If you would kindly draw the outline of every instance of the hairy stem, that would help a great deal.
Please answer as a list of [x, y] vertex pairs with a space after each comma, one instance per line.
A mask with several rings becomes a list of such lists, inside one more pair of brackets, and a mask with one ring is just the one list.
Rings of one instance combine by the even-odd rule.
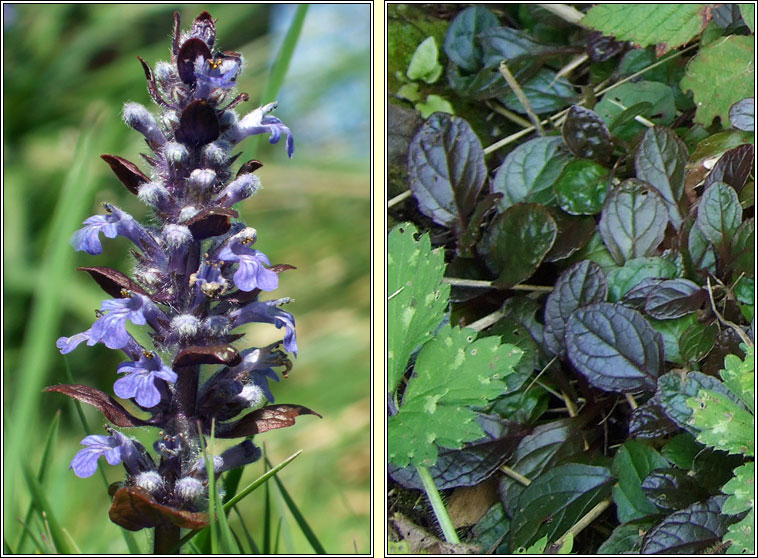
[[177, 547], [180, 537], [180, 527], [173, 525], [155, 527], [154, 542], [154, 554], [171, 554], [178, 551]]

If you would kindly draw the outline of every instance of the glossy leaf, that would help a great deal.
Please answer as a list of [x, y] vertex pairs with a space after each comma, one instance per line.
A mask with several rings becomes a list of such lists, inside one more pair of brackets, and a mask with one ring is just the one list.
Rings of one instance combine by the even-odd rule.
[[754, 247], [755, 231], [755, 221], [753, 217], [742, 222], [737, 228], [732, 238], [729, 255], [730, 263], [733, 273], [738, 274], [744, 274], [749, 277], [755, 276], [755, 251]]
[[495, 15], [488, 9], [480, 6], [475, 6], [466, 9], [459, 13], [451, 23], [448, 29], [444, 45], [444, 49], [447, 56], [452, 62], [467, 72], [472, 73], [477, 71], [482, 66], [483, 52], [477, 36], [488, 28], [500, 26], [500, 23]]
[[665, 280], [652, 277], [646, 277], [633, 287], [626, 292], [621, 299], [624, 304], [640, 311], [644, 309], [648, 297], [653, 290]]
[[443, 320], [449, 299], [450, 286], [441, 284], [445, 269], [444, 256], [441, 250], [432, 251], [429, 237], [426, 233], [416, 240], [417, 228], [409, 223], [395, 227], [388, 236], [387, 277], [388, 294], [387, 311], [388, 324], [396, 324], [388, 329], [388, 391], [393, 394], [397, 388], [413, 351], [430, 338], [433, 332]]
[[692, 90], [697, 107], [695, 121], [707, 127], [711, 125], [714, 118], [719, 117], [724, 128], [730, 127], [729, 112], [732, 105], [754, 94], [755, 66], [754, 42], [750, 36], [728, 35], [700, 48], [696, 56], [691, 59], [686, 68], [686, 74], [680, 83], [682, 91]]
[[678, 430], [679, 426], [668, 417], [664, 412], [659, 400], [655, 396], [643, 404], [634, 409], [630, 417], [628, 431], [630, 437], [645, 439], [654, 439], [662, 437], [672, 433]]
[[549, 470], [538, 477], [521, 493], [518, 503], [518, 512], [514, 515], [511, 526], [511, 548], [526, 546], [546, 534], [549, 542], [553, 542], [595, 505], [607, 496], [615, 479], [607, 468], [580, 464], [566, 464]]
[[684, 195], [685, 166], [688, 159], [688, 152], [684, 142], [670, 129], [659, 125], [646, 130], [640, 142], [635, 158], [635, 166], [637, 178], [647, 182], [661, 195], [667, 207], [670, 222], [678, 231], [683, 218], [683, 212], [680, 205]]
[[203, 364], [224, 364], [230, 366], [236, 366], [242, 361], [242, 357], [234, 346], [227, 344], [218, 344], [220, 345], [200, 346], [191, 346], [184, 349], [177, 354], [172, 365], [174, 369], [187, 366], [195, 366]]
[[205, 208], [199, 212], [183, 224], [187, 226], [196, 240], [201, 240], [226, 233], [231, 228], [231, 218], [237, 218], [239, 215], [237, 211], [229, 208], [221, 207]]
[[482, 406], [505, 391], [504, 376], [511, 374], [523, 351], [512, 345], [500, 345], [498, 339], [493, 337], [478, 339], [473, 331], [443, 326], [430, 341], [426, 343], [418, 355], [414, 368], [414, 374], [408, 383], [398, 413], [388, 419], [388, 442], [389, 460], [401, 467], [409, 465], [430, 467], [438, 460], [437, 446], [458, 449], [466, 442], [477, 440], [483, 436], [482, 427], [475, 421], [477, 414], [469, 406]]
[[665, 258], [657, 257], [649, 257], [647, 258], [635, 258], [626, 261], [623, 267], [612, 269], [607, 275], [610, 301], [618, 301], [628, 292], [647, 278], [671, 279], [677, 276], [677, 266]]
[[755, 155], [754, 150], [754, 146], [750, 144], [745, 144], [729, 150], [722, 155], [713, 167], [706, 179], [704, 183], [705, 190], [712, 184], [716, 182], [723, 182], [734, 188], [739, 193], [748, 180], [753, 169]]
[[133, 281], [126, 275], [114, 269], [103, 266], [93, 266], [91, 267], [80, 267], [76, 269], [82, 271], [86, 271], [98, 284], [105, 292], [114, 298], [124, 298], [123, 291], [132, 291], [143, 295], [150, 296], [142, 287]]
[[557, 225], [558, 229], [556, 239], [551, 249], [545, 257], [545, 261], [550, 262], [559, 261], [568, 258], [587, 245], [596, 229], [596, 224], [594, 219], [590, 216], [576, 216], [570, 215], [557, 208], [550, 208], [550, 213]]
[[644, 308], [645, 312], [654, 318], [664, 320], [677, 318], [693, 312], [700, 308], [707, 297], [707, 291], [690, 280], [680, 278], [671, 280], [665, 280], [655, 286], [648, 295]]
[[632, 554], [639, 554], [639, 550], [641, 546], [644, 534], [657, 522], [652, 518], [645, 518], [617, 526], [606, 541], [601, 544], [597, 551], [597, 554], [613, 555]]
[[612, 156], [613, 147], [610, 134], [602, 118], [593, 111], [575, 104], [569, 110], [561, 130], [564, 141], [571, 152], [579, 158], [592, 159], [602, 163], [608, 162]]
[[61, 393], [79, 401], [86, 403], [95, 407], [113, 424], [120, 427], [127, 427], [144, 426], [149, 424], [149, 422], [134, 416], [125, 409], [116, 401], [111, 397], [101, 391], [86, 385], [54, 385], [43, 388], [43, 391]]
[[710, 243], [723, 253], [724, 249], [729, 246], [734, 235], [742, 220], [742, 211], [736, 191], [731, 187], [722, 182], [715, 182], [704, 193], [699, 203], [695, 224]]
[[509, 89], [507, 83], [499, 72], [497, 68], [485, 67], [472, 74], [465, 73], [459, 67], [454, 64], [450, 63], [447, 68], [447, 77], [451, 88], [461, 97], [479, 100], [489, 99], [503, 95], [507, 93]]
[[564, 168], [560, 176], [554, 185], [554, 189], [558, 203], [563, 210], [572, 215], [594, 215], [601, 211], [606, 198], [608, 170], [601, 165], [592, 161], [582, 159], [570, 162]]
[[[321, 418], [320, 414], [304, 406], [288, 404], [277, 404], [275, 405], [268, 405], [247, 414], [237, 421], [219, 424], [215, 434], [219, 438], [234, 438], [251, 436], [272, 430], [288, 427], [294, 425], [296, 417], [308, 414], [317, 416]], [[205, 425], [206, 433], [210, 433], [210, 425]]]
[[[542, 114], [557, 111], [576, 102], [579, 98], [571, 84], [565, 78], [557, 78], [556, 73], [545, 68], [541, 68], [534, 76], [519, 83], [533, 110], [537, 114]], [[514, 92], [510, 91], [498, 99], [509, 109], [523, 114], [527, 112]]]
[[409, 186], [419, 203], [419, 209], [437, 223], [460, 232], [465, 231], [467, 218], [474, 209], [477, 198], [486, 178], [486, 171], [483, 151], [480, 142], [467, 122], [461, 118], [442, 113], [434, 113], [423, 125], [411, 142], [409, 150]]
[[556, 282], [554, 289], [547, 298], [544, 317], [545, 324], [544, 337], [546, 346], [555, 354], [565, 358], [565, 345], [564, 336], [567, 322], [572, 313], [578, 308], [594, 303], [605, 301], [607, 293], [607, 285], [603, 271], [596, 263], [585, 260], [572, 266], [562, 273]]
[[706, 269], [714, 273], [716, 268], [716, 258], [714, 249], [702, 232], [699, 227], [695, 225], [694, 221], [690, 221], [687, 226], [687, 253], [694, 271]]
[[681, 469], [690, 470], [694, 467], [694, 460], [703, 448], [695, 439], [692, 434], [685, 432], [675, 436], [668, 441], [661, 450], [662, 455], [673, 464]]
[[737, 102], [730, 108], [729, 117], [732, 127], [741, 130], [750, 132], [754, 132], [755, 108], [754, 98], [750, 97]]
[[504, 194], [497, 206], [501, 212], [518, 203], [529, 202], [551, 205], [556, 198], [552, 187], [570, 158], [561, 139], [554, 137], [538, 137], [521, 144], [508, 154], [496, 172], [491, 184], [491, 192]]
[[631, 41], [640, 46], [657, 45], [659, 56], [686, 43], [700, 32], [703, 24], [703, 4], [600, 4], [591, 8], [581, 22], [585, 25], [621, 40]]
[[538, 42], [529, 34], [525, 31], [503, 26], [496, 26], [487, 29], [478, 34], [478, 39], [483, 49], [483, 62], [485, 66], [496, 68], [504, 60], [511, 62], [517, 59], [524, 60], [533, 59], [535, 56], [553, 51], [555, 47]]
[[612, 135], [626, 141], [632, 141], [641, 133], [647, 130], [645, 126], [635, 121], [634, 116], [638, 115], [646, 118], [656, 124], [666, 125], [672, 123], [676, 115], [676, 108], [674, 96], [672, 89], [668, 84], [655, 81], [643, 81], [631, 83], [625, 83], [614, 88], [603, 96], [594, 108], [595, 112], [603, 118], [609, 128]]
[[598, 226], [599, 231], [609, 251], [620, 266], [628, 259], [653, 255], [663, 239], [668, 219], [668, 212], [665, 203], [659, 194], [645, 183], [635, 179], [628, 179], [613, 189], [606, 200]]
[[100, 156], [111, 168], [116, 176], [129, 191], [134, 194], [138, 194], [140, 186], [150, 180], [135, 164], [119, 156], [104, 154]]
[[176, 130], [176, 140], [192, 148], [197, 148], [214, 141], [219, 137], [220, 131], [220, 127], [218, 119], [215, 109], [210, 106], [206, 100], [199, 99], [192, 102], [182, 111], [178, 128]]
[[691, 363], [699, 361], [707, 355], [713, 347], [717, 336], [718, 329], [715, 323], [708, 324], [696, 323], [686, 329], [678, 341], [679, 345], [679, 351], [683, 362]]
[[613, 488], [613, 498], [616, 505], [616, 511], [619, 522], [623, 523], [649, 515], [657, 512], [656, 508], [649, 502], [641, 487], [641, 483], [653, 470], [668, 466], [668, 462], [653, 448], [641, 442], [634, 440], [626, 440], [615, 455], [611, 469], [612, 473], [618, 478], [618, 485]]
[[675, 512], [665, 518], [645, 535], [641, 549], [642, 554], [695, 554], [720, 541], [726, 531], [729, 524], [733, 520], [722, 514], [721, 507], [725, 498], [721, 496], [716, 496], [705, 502], [697, 502], [686, 508]]
[[656, 506], [662, 510], [672, 511], [684, 508], [708, 497], [708, 492], [701, 487], [695, 479], [682, 470], [669, 467], [665, 464], [643, 478], [638, 486], [642, 493]]
[[511, 287], [529, 278], [536, 270], [553, 245], [557, 232], [557, 225], [547, 210], [539, 204], [525, 204], [521, 203], [510, 207], [492, 222], [483, 240], [484, 258], [489, 267], [500, 276], [493, 283], [502, 288]]
[[573, 366], [594, 386], [606, 391], [627, 392], [643, 389], [653, 390], [663, 367], [663, 343], [661, 337], [638, 312], [621, 305], [602, 302], [580, 308], [571, 315], [566, 326], [566, 344], [568, 357]]
[[209, 524], [209, 517], [207, 513], [185, 511], [158, 503], [145, 489], [135, 486], [128, 486], [118, 489], [114, 496], [113, 503], [108, 514], [112, 522], [130, 531], [136, 531], [146, 528], [171, 525], [186, 529], [200, 529]]

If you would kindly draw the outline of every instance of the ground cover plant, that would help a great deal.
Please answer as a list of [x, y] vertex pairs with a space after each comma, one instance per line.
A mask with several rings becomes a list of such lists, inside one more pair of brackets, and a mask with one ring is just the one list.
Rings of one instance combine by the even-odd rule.
[[389, 548], [390, 552], [750, 554], [754, 552], [754, 36], [753, 5], [654, 5], [522, 6], [391, 6], [388, 11], [389, 92], [388, 313], [388, 402]]

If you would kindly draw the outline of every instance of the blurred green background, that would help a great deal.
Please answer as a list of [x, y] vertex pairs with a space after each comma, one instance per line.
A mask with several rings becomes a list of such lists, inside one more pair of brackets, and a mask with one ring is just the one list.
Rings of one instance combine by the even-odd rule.
[[[105, 294], [78, 266], [105, 265], [130, 272], [129, 241], [104, 239], [101, 257], [73, 251], [68, 240], [86, 217], [103, 212], [100, 203], [108, 200], [144, 222], [148, 210], [120, 184], [99, 154], [121, 155], [148, 171], [139, 154], [148, 151], [141, 135], [124, 126], [119, 113], [125, 101], [141, 102], [154, 112], [137, 54], [152, 64], [169, 58], [174, 9], [180, 13], [184, 30], [203, 9], [217, 19], [217, 45], [243, 54], [246, 63], [237, 88], [250, 94], [250, 101], [236, 108], [241, 115], [272, 99], [260, 99], [273, 62], [295, 12], [296, 5], [93, 5], [4, 5], [4, 80], [3, 287], [4, 521], [6, 542], [16, 544], [30, 498], [19, 464], [37, 471], [48, 426], [57, 410], [61, 409], [61, 431], [53, 446], [52, 462], [43, 486], [58, 520], [85, 553], [126, 553], [124, 540], [106, 515], [111, 503], [99, 475], [80, 480], [67, 468], [85, 434], [69, 399], [57, 394], [39, 392], [46, 384], [67, 383], [64, 367], [69, 366], [75, 383], [89, 384], [111, 394], [122, 353], [84, 344], [64, 358], [55, 347], [56, 338], [87, 330]], [[258, 230], [258, 247], [275, 263], [288, 263], [298, 268], [280, 275], [280, 288], [269, 296], [295, 298], [287, 308], [296, 318], [299, 354], [289, 378], [271, 386], [277, 403], [301, 403], [321, 413], [323, 418], [301, 417], [295, 426], [255, 437], [274, 465], [301, 448], [305, 451], [279, 475], [325, 548], [331, 553], [370, 552], [370, 45], [370, 6], [364, 5], [310, 5], [290, 67], [279, 93], [277, 114], [294, 132], [296, 156], [288, 161], [284, 146], [246, 140], [240, 162], [253, 157], [263, 160], [261, 192], [237, 207], [243, 220]], [[279, 553], [312, 553], [274, 489], [274, 508], [282, 518]], [[261, 537], [262, 489], [243, 501], [241, 509], [253, 537]], [[277, 329], [258, 324], [245, 330], [248, 345], [261, 346], [281, 337]], [[85, 404], [85, 414], [94, 433], [102, 433], [103, 416]], [[261, 461], [246, 468], [240, 486], [248, 484], [264, 471]], [[105, 465], [109, 483], [123, 479], [123, 468]], [[156, 432], [128, 432], [151, 444]], [[32, 520], [32, 533], [42, 537], [40, 521]], [[136, 534], [146, 550], [147, 529]]]

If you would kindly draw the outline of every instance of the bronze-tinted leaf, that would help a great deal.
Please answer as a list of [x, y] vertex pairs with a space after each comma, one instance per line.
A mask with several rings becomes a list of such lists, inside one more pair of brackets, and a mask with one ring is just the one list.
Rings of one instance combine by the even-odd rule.
[[92, 277], [105, 292], [115, 298], [123, 298], [122, 290], [126, 289], [146, 296], [150, 296], [140, 286], [124, 274], [114, 269], [103, 266], [95, 266], [91, 267], [79, 267], [77, 270], [88, 272]]
[[200, 240], [226, 233], [229, 229], [231, 225], [230, 218], [238, 218], [238, 212], [232, 209], [220, 207], [215, 207], [202, 210], [196, 215], [184, 224], [189, 228], [196, 240]]
[[193, 84], [196, 80], [194, 68], [197, 57], [201, 56], [206, 60], [211, 58], [211, 54], [209, 49], [205, 42], [197, 38], [191, 38], [184, 42], [178, 53], [176, 63], [180, 79], [187, 84]]
[[121, 157], [104, 153], [101, 157], [111, 168], [118, 178], [131, 193], [138, 194], [140, 185], [151, 180], [143, 173], [139, 169], [135, 164]]
[[213, 47], [215, 40], [215, 22], [207, 11], [203, 11], [193, 22], [191, 30], [191, 35], [203, 40], [209, 48]]
[[176, 57], [179, 51], [179, 41], [181, 36], [180, 23], [180, 19], [179, 12], [175, 10], [174, 15], [174, 27], [173, 32], [172, 53], [171, 62], [174, 63], [176, 62]]
[[205, 100], [201, 99], [192, 102], [185, 108], [180, 117], [180, 122], [176, 132], [176, 140], [189, 146], [198, 147], [216, 140], [219, 136], [220, 131], [218, 118], [214, 109]]
[[42, 391], [55, 392], [61, 393], [95, 407], [113, 424], [120, 427], [127, 427], [144, 426], [149, 424], [149, 422], [138, 418], [132, 415], [111, 397], [99, 390], [85, 385], [56, 385], [45, 387]]
[[111, 521], [130, 531], [138, 531], [144, 528], [150, 528], [163, 525], [175, 525], [181, 528], [192, 529], [202, 528], [209, 524], [209, 517], [207, 513], [192, 512], [176, 509], [159, 503], [144, 489], [134, 486], [127, 486], [116, 491], [109, 514]]
[[224, 364], [230, 366], [237, 366], [241, 361], [241, 356], [235, 347], [227, 344], [221, 344], [209, 346], [191, 346], [181, 351], [174, 360], [172, 368], [205, 364]]
[[725, 152], [716, 163], [704, 183], [704, 189], [706, 189], [715, 182], [724, 182], [731, 186], [739, 193], [749, 178], [753, 168], [754, 156], [754, 146], [749, 144], [744, 144], [736, 147]]
[[150, 66], [146, 61], [139, 56], [137, 56], [143, 67], [148, 85], [148, 90], [151, 97], [157, 104], [168, 107], [169, 105], [162, 97], [157, 87], [155, 80], [154, 75]]
[[258, 160], [252, 159], [241, 166], [237, 173], [236, 177], [239, 177], [240, 175], [254, 172], [264, 165]]
[[232, 438], [250, 436], [271, 430], [288, 427], [293, 425], [297, 416], [311, 414], [321, 417], [321, 415], [303, 406], [297, 405], [281, 404], [266, 406], [261, 408], [246, 415], [241, 419], [233, 423], [219, 424], [216, 434], [218, 438]]

